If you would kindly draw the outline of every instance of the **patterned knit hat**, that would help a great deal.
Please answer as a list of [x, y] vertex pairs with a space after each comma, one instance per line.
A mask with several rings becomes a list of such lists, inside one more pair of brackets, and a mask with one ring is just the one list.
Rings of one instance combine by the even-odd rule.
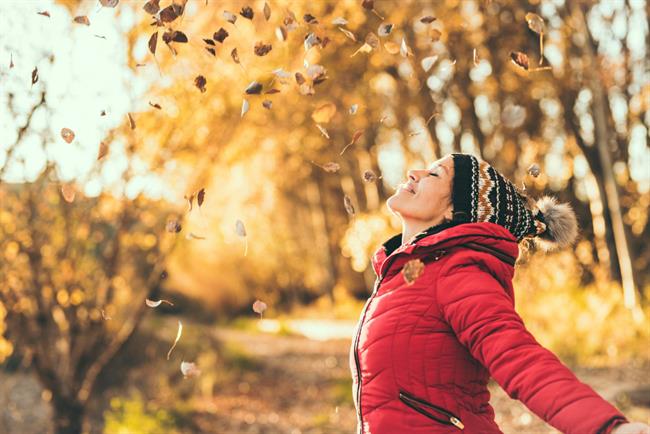
[[539, 245], [545, 250], [567, 246], [573, 243], [577, 235], [577, 222], [574, 212], [568, 204], [558, 204], [553, 197], [545, 196], [536, 202], [521, 191], [488, 163], [468, 154], [453, 153], [452, 155], [454, 163], [454, 173], [452, 197], [454, 220], [468, 222], [489, 222], [499, 224], [511, 232], [518, 242], [526, 238], [535, 237]]

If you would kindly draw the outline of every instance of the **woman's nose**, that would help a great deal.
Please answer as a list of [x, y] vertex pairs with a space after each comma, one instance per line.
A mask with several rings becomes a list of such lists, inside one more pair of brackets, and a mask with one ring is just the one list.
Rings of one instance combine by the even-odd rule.
[[416, 171], [412, 170], [409, 170], [407, 173], [409, 180], [414, 181], [414, 182], [418, 180], [417, 174]]

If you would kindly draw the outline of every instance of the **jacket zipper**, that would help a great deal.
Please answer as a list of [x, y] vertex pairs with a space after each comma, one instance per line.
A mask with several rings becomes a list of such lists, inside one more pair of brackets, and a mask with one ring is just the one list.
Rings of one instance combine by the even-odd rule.
[[[406, 393], [400, 390], [399, 395], [400, 400], [410, 407], [422, 414], [438, 422], [448, 425], [453, 425], [462, 430], [464, 429], [464, 425], [458, 417], [444, 408], [440, 407]], [[419, 406], [423, 406], [434, 410], [445, 415], [447, 419], [440, 419]]]
[[372, 292], [364, 307], [356, 333], [354, 343], [354, 355], [356, 368], [357, 378], [356, 402], [358, 407], [357, 411], [358, 427], [358, 434], [362, 434], [363, 426], [361, 404], [361, 391], [362, 383], [360, 363], [358, 352], [358, 347], [359, 339], [363, 323], [364, 322], [367, 309], [372, 299], [376, 294], [382, 281], [388, 273], [387, 273], [395, 257], [393, 257], [389, 263], [387, 263], [384, 274], [378, 277]]

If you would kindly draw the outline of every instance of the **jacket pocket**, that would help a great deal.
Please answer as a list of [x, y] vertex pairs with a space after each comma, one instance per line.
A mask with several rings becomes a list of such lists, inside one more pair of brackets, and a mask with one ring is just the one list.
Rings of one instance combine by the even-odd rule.
[[418, 398], [404, 391], [399, 391], [399, 399], [408, 406], [431, 419], [446, 425], [452, 425], [462, 430], [464, 429], [464, 425], [458, 417], [449, 411], [441, 407], [432, 404], [420, 398]]

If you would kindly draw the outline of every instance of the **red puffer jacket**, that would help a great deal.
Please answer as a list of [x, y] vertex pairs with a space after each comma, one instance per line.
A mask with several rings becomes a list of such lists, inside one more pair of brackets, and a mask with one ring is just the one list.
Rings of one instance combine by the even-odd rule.
[[[489, 403], [488, 379], [491, 375], [511, 398], [520, 400], [534, 413], [560, 431], [570, 434], [609, 434], [614, 426], [627, 421], [624, 415], [576, 377], [555, 355], [540, 345], [525, 327], [515, 310], [513, 289], [514, 261], [518, 254], [516, 239], [502, 226], [491, 223], [465, 223], [444, 229], [399, 248], [401, 234], [386, 242], [373, 256], [372, 263], [378, 277], [373, 291], [362, 311], [350, 352], [354, 399], [358, 418], [357, 432], [365, 434], [427, 434], [464, 432], [482, 434], [502, 433], [494, 420], [495, 414]], [[410, 285], [401, 271], [406, 263], [417, 258], [425, 264], [422, 274]]]

